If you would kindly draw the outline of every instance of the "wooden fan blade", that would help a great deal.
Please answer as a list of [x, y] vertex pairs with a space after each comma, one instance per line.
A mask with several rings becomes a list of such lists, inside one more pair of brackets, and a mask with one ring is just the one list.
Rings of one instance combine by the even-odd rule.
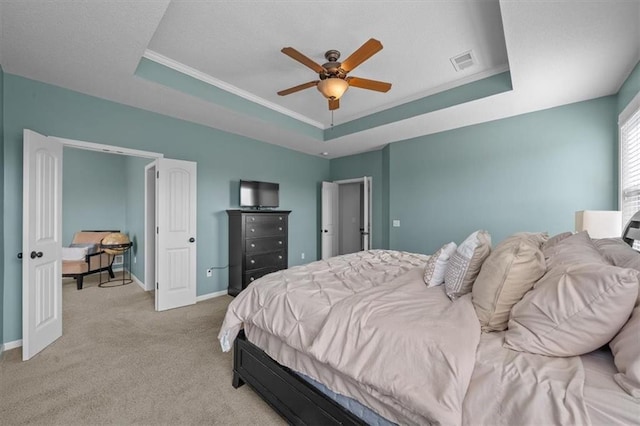
[[381, 42], [375, 39], [371, 38], [366, 42], [359, 48], [349, 56], [346, 60], [341, 63], [341, 68], [347, 73], [354, 69], [363, 62], [378, 52], [383, 49]]
[[350, 86], [371, 90], [382, 92], [386, 92], [391, 89], [392, 84], [390, 83], [379, 81], [354, 77], [349, 77], [345, 80], [347, 80]]
[[291, 47], [285, 47], [280, 51], [295, 60], [306, 66], [319, 73], [324, 73], [325, 69], [319, 64], [312, 60], [295, 49]]
[[277, 94], [281, 96], [285, 96], [298, 91], [306, 89], [312, 87], [317, 86], [317, 85], [319, 81], [312, 81], [296, 86], [277, 92]]
[[330, 99], [328, 100], [329, 110], [335, 110], [339, 108], [339, 99], [332, 100]]

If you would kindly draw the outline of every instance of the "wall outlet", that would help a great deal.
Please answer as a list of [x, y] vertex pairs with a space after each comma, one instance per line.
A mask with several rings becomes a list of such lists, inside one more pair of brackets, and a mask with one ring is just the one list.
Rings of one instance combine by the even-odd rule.
[[305, 253], [301, 253], [301, 259], [305, 259]]
[[208, 277], [212, 277], [212, 269], [210, 268], [206, 270], [206, 276]]
[[393, 220], [393, 224], [392, 222], [393, 227], [400, 227], [400, 220]]

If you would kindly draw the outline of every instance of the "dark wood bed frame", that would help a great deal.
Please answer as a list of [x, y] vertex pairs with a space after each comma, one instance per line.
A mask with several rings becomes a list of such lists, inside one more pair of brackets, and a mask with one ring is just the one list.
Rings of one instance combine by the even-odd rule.
[[291, 424], [296, 425], [367, 425], [361, 420], [298, 376], [290, 369], [279, 364], [271, 358], [262, 350], [247, 340], [242, 330], [234, 342], [233, 388], [237, 388], [246, 383], [257, 393], [277, 412]]
[[[291, 424], [298, 425], [365, 425], [365, 422], [326, 396], [295, 374], [292, 370], [277, 363], [259, 348], [247, 340], [242, 330], [234, 342], [233, 388], [237, 388], [246, 383], [265, 400], [268, 404]], [[634, 240], [640, 240], [640, 211], [630, 219], [622, 235], [622, 239], [632, 247]]]

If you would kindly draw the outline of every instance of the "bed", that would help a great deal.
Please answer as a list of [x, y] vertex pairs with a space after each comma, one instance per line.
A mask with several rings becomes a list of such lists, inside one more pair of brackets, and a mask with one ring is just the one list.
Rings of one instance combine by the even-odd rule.
[[[638, 289], [640, 255], [629, 247], [640, 222], [640, 216], [634, 216], [622, 239], [591, 240], [586, 233], [564, 233], [550, 238], [540, 233], [519, 233], [487, 251], [488, 235], [474, 233], [459, 246], [450, 242], [431, 256], [388, 250], [372, 250], [311, 263], [268, 275], [250, 285], [230, 305], [218, 338], [224, 351], [234, 348], [233, 387], [248, 384], [291, 424], [505, 424], [637, 424], [640, 420], [640, 395], [637, 386], [640, 350], [636, 342], [640, 325], [640, 299]], [[476, 247], [470, 251], [467, 242], [475, 234]], [[587, 292], [575, 300], [569, 299], [581, 291]], [[467, 260], [460, 273], [460, 257]], [[608, 318], [604, 325], [593, 318]]]

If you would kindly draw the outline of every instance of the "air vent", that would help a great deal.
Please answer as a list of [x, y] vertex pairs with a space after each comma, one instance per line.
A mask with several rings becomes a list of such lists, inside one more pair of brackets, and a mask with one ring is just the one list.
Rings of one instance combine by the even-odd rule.
[[462, 71], [476, 64], [475, 56], [471, 50], [466, 52], [459, 55], [455, 56], [450, 59], [456, 71]]

